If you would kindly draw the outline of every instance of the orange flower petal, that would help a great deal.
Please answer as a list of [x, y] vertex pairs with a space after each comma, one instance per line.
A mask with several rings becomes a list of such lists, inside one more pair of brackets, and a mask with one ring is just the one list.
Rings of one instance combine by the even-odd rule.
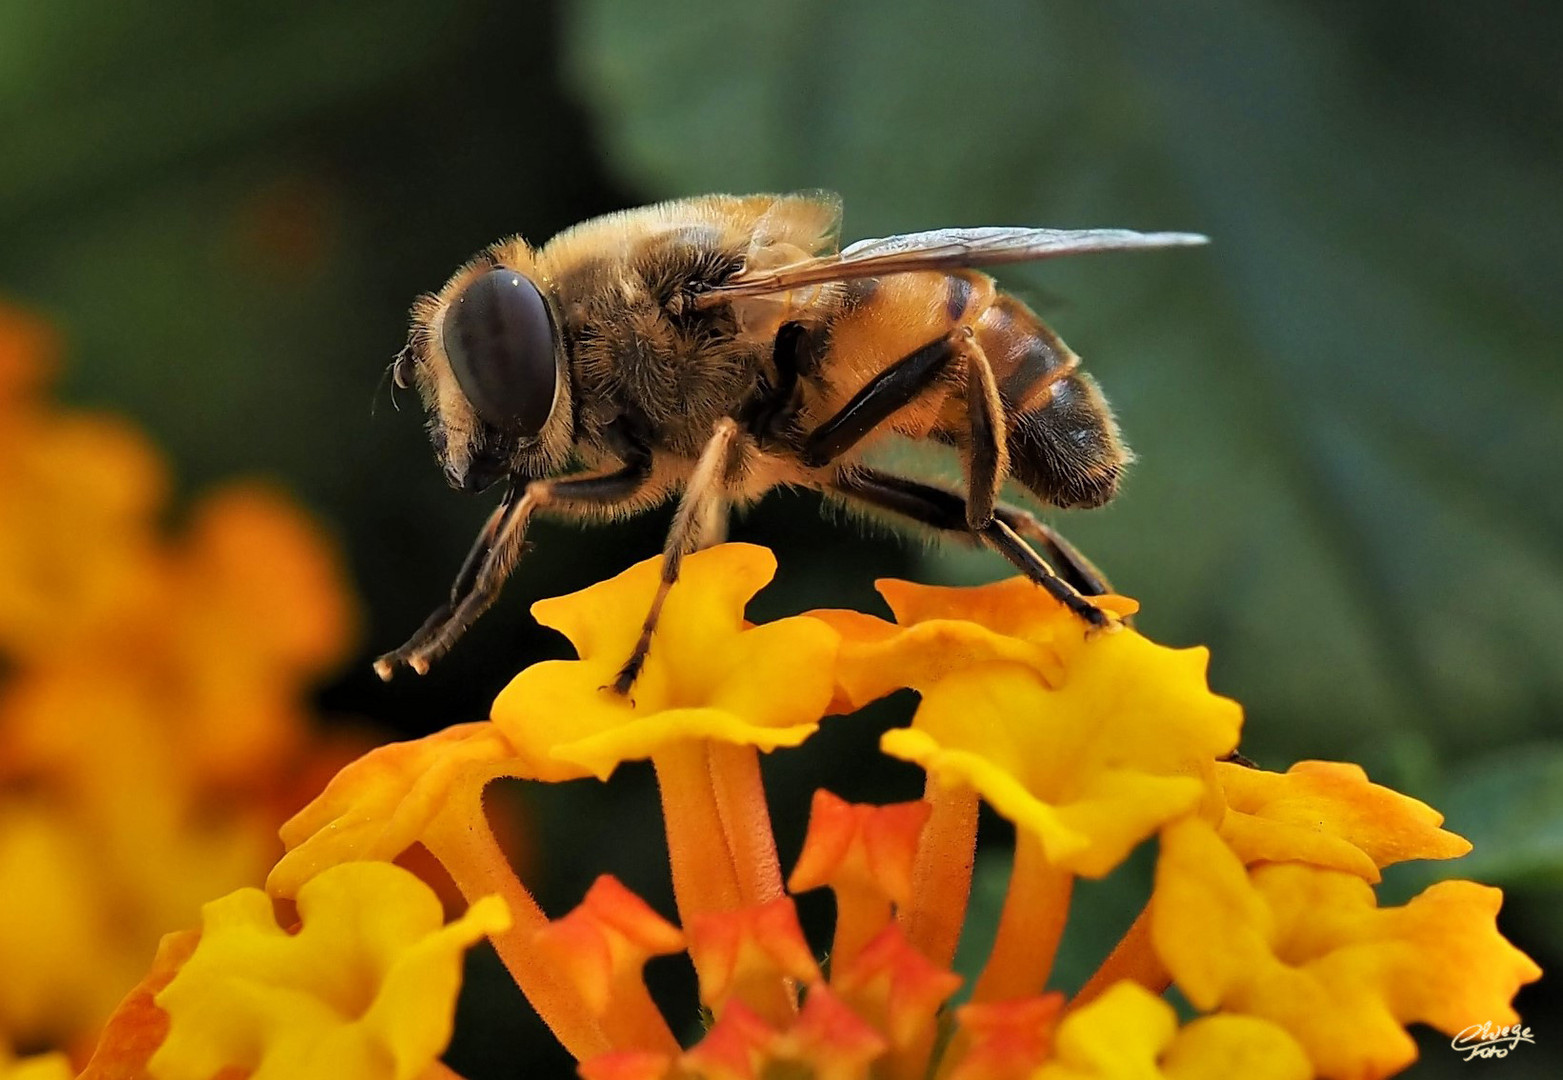
[[765, 1065], [772, 1058], [772, 1046], [780, 1033], [740, 1002], [734, 1002], [714, 1023], [701, 1041], [682, 1056], [680, 1063], [684, 1072], [704, 1080], [759, 1080]]
[[1415, 1046], [1402, 1025], [1422, 1021], [1452, 1035], [1474, 1022], [1510, 1023], [1517, 1019], [1509, 1003], [1519, 986], [1540, 976], [1538, 967], [1499, 935], [1494, 920], [1502, 897], [1498, 890], [1453, 880], [1436, 884], [1403, 907], [1378, 909], [1371, 887], [1357, 875], [1298, 863], [1267, 863], [1247, 871], [1208, 824], [1191, 818], [1164, 829], [1152, 908], [1154, 942], [1179, 987], [1198, 1008], [1220, 1008], [1265, 1018], [1287, 1029], [1305, 1048], [1321, 1075], [1333, 1077], [1386, 1077], [1416, 1059]]
[[538, 602], [532, 610], [540, 622], [563, 632], [576, 645], [580, 660], [538, 663], [519, 674], [496, 700], [492, 714], [538, 779], [561, 780], [591, 775], [606, 779], [621, 761], [645, 758], [671, 742], [704, 738], [769, 749], [799, 744], [815, 730], [833, 695], [837, 633], [818, 620], [798, 616], [751, 628], [742, 617], [745, 605], [774, 575], [775, 559], [765, 548], [728, 543], [685, 558], [679, 582], [669, 594], [648, 658], [629, 698], [619, 696], [609, 687], [632, 650], [660, 580], [660, 559], [646, 560], [612, 579], [568, 596]]
[[810, 1067], [816, 1080], [852, 1080], [869, 1074], [869, 1066], [886, 1051], [885, 1040], [873, 1027], [865, 1022], [824, 985], [817, 984], [809, 989], [798, 1018], [777, 1048], [777, 1057], [784, 1061], [796, 1061]]
[[577, 1071], [582, 1080], [661, 1080], [671, 1074], [674, 1059], [664, 1054], [632, 1050], [628, 1051], [614, 1051], [579, 1062]]
[[280, 834], [288, 852], [271, 871], [266, 888], [276, 896], [295, 896], [303, 884], [330, 866], [360, 860], [391, 861], [422, 837], [438, 814], [479, 812], [481, 788], [496, 776], [520, 774], [514, 751], [498, 728], [486, 721], [451, 726], [424, 738], [380, 746], [342, 769], [319, 796], [282, 826]]
[[888, 1037], [891, 1047], [897, 1050], [918, 1046], [932, 1035], [941, 1005], [961, 986], [961, 977], [933, 965], [908, 943], [902, 930], [892, 923], [874, 939], [849, 963], [831, 973], [831, 989], [859, 1015]]
[[880, 806], [850, 804], [821, 789], [815, 792], [806, 839], [787, 886], [795, 893], [829, 885], [836, 896], [837, 922], [833, 955], [837, 963], [845, 963], [891, 918], [892, 906], [908, 904], [913, 888], [913, 870], [920, 836], [932, 808], [926, 801]]
[[1448, 859], [1466, 854], [1472, 846], [1461, 837], [1440, 828], [1442, 815], [1419, 801], [1369, 781], [1360, 765], [1306, 760], [1281, 774], [1221, 762], [1215, 767], [1227, 801], [1227, 812], [1219, 827], [1223, 840], [1248, 864], [1264, 861], [1298, 861], [1354, 873], [1372, 883], [1380, 879], [1379, 868], [1410, 859]]
[[786, 979], [808, 984], [820, 978], [819, 969], [798, 924], [795, 906], [790, 897], [781, 897], [769, 903], [695, 917], [687, 928], [690, 954], [699, 977], [701, 1002], [719, 1016], [736, 1001], [773, 1023], [782, 1024], [791, 1014], [790, 995], [784, 991]]
[[[835, 626], [843, 637], [838, 672], [838, 696], [842, 705], [854, 709], [904, 686], [924, 691], [949, 674], [977, 664], [1006, 660], [1032, 667], [1054, 686], [1061, 678], [1066, 659], [1080, 639], [1078, 619], [1026, 578], [1020, 577], [972, 588], [935, 587], [888, 579], [876, 583], [895, 615], [896, 625], [856, 612], [826, 611], [811, 613]], [[1137, 604], [1125, 597], [1097, 597], [1100, 606], [1121, 616], [1137, 610]]]
[[957, 1028], [964, 1035], [967, 1048], [949, 1075], [949, 1080], [1025, 1080], [1049, 1057], [1053, 1034], [1064, 1004], [1063, 994], [1049, 994], [1000, 1002], [966, 1005], [956, 1010]]
[[201, 935], [195, 931], [182, 931], [165, 936], [160, 943], [150, 969], [142, 980], [126, 997], [108, 1020], [92, 1056], [79, 1080], [140, 1080], [147, 1075], [147, 1062], [166, 1038], [169, 1027], [169, 1016], [155, 1001], [156, 996], [167, 986], [194, 951]]
[[847, 881], [855, 886], [880, 892], [890, 902], [905, 903], [912, 888], [912, 866], [919, 836], [931, 810], [925, 802], [918, 801], [882, 806], [849, 803], [822, 789], [815, 791], [807, 836], [787, 886], [795, 893]]
[[[1060, 626], [1078, 627], [1078, 618], [1029, 579], [1019, 576], [984, 585], [965, 587], [934, 586], [892, 579], [880, 579], [875, 586], [892, 610], [898, 624], [905, 626], [941, 619], [955, 619], [974, 622], [1007, 636], [1041, 640], [1050, 639]], [[1140, 610], [1136, 600], [1114, 594], [1092, 598], [1095, 604], [1122, 618]]]
[[547, 956], [572, 984], [590, 1014], [602, 1022], [616, 1048], [673, 1053], [678, 1047], [642, 982], [642, 970], [649, 957], [679, 952], [685, 947], [683, 935], [613, 877], [600, 876], [575, 910], [539, 931], [533, 940], [535, 949]]
[[868, 1074], [869, 1066], [887, 1050], [884, 1039], [837, 999], [823, 983], [810, 987], [802, 1009], [795, 1021], [783, 1030], [771, 1025], [735, 1001], [698, 1044], [681, 1057], [682, 1072], [706, 1080], [749, 1080], [797, 1074], [820, 1080], [859, 1080]]

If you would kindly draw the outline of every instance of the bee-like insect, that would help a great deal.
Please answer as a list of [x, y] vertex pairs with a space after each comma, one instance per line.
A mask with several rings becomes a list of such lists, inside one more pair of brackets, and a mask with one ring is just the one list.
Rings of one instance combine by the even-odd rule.
[[[839, 199], [811, 194], [691, 198], [608, 215], [573, 227], [536, 250], [517, 237], [498, 242], [460, 269], [439, 292], [416, 301], [408, 346], [394, 363], [394, 382], [418, 387], [434, 448], [451, 485], [471, 492], [509, 481], [457, 576], [449, 598], [404, 645], [375, 661], [382, 679], [403, 663], [422, 674], [494, 600], [520, 554], [533, 513], [544, 510], [584, 519], [611, 519], [640, 511], [682, 492], [663, 554], [661, 585], [614, 689], [626, 694], [645, 660], [660, 611], [685, 555], [722, 533], [729, 505], [749, 503], [780, 484], [807, 487], [854, 507], [910, 521], [989, 545], [1087, 622], [1102, 626], [1109, 618], [1087, 598], [1106, 589], [1092, 565], [1031, 513], [999, 503], [1001, 488], [1011, 478], [1048, 505], [1090, 508], [1111, 499], [1130, 456], [1107, 404], [1075, 354], [1030, 310], [972, 267], [1087, 252], [1204, 243], [1200, 235], [1119, 230], [949, 229], [858, 242], [838, 251]], [[964, 494], [894, 474], [865, 461], [866, 453], [891, 435], [952, 446], [964, 466]], [[1061, 568], [1057, 573], [1026, 541], [1039, 544]]]

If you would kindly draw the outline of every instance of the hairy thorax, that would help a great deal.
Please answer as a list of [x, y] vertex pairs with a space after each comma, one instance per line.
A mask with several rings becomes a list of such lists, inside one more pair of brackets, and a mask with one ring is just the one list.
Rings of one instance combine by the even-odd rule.
[[616, 417], [626, 417], [649, 446], [686, 458], [696, 458], [718, 420], [734, 413], [758, 386], [767, 351], [764, 343], [736, 336], [725, 312], [697, 312], [685, 300], [714, 276], [709, 250], [690, 244], [650, 253], [627, 273], [624, 266], [585, 268], [559, 287], [577, 385], [576, 401], [581, 402], [578, 437], [589, 440]]

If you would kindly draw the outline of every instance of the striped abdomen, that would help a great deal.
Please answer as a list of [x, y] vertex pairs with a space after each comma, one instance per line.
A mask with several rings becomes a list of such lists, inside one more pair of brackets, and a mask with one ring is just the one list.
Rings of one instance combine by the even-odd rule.
[[[926, 271], [882, 277], [831, 324], [827, 360], [823, 366], [830, 382], [823, 399], [814, 404], [821, 419], [832, 414], [866, 383], [904, 357], [962, 326], [970, 327], [995, 376], [1006, 417], [1009, 475], [1047, 503], [1068, 507], [1098, 506], [1112, 498], [1130, 453], [1121, 440], [1114, 419], [1093, 378], [1079, 370], [1079, 358], [1022, 302], [998, 291], [991, 277], [972, 270], [949, 274]], [[970, 422], [965, 409], [965, 370], [953, 367], [920, 399], [894, 415], [885, 427], [910, 438], [933, 438], [964, 449], [970, 445]]]
[[970, 313], [980, 343], [994, 371], [1008, 422], [1009, 469], [1011, 476], [1046, 502], [1063, 507], [1089, 507], [1104, 504], [1115, 494], [1120, 475], [1132, 455], [1121, 440], [1116, 422], [1093, 377], [1079, 369], [1079, 358], [1032, 311], [1012, 296], [998, 293], [984, 309]]

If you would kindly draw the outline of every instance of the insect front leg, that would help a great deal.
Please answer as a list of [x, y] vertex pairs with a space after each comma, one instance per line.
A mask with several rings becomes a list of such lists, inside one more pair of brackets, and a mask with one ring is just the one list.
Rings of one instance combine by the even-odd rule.
[[[860, 467], [839, 471], [829, 489], [851, 501], [882, 511], [887, 511], [935, 529], [971, 536], [967, 501], [954, 492], [875, 470]], [[1056, 572], [1016, 531], [1007, 519], [1012, 512], [1003, 507], [977, 535], [1073, 613], [1092, 626], [1104, 627], [1112, 621], [1109, 615], [1091, 602]]]
[[618, 470], [594, 475], [528, 482], [520, 499], [512, 501], [514, 486], [484, 527], [456, 578], [449, 602], [436, 610], [403, 646], [376, 659], [374, 669], [383, 680], [388, 680], [400, 663], [423, 675], [493, 603], [523, 550], [527, 527], [534, 512], [542, 507], [564, 503], [611, 505], [632, 499], [646, 483], [651, 471], [650, 455], [636, 457]]
[[516, 505], [517, 484], [512, 481], [501, 501], [488, 518], [462, 563], [451, 589], [449, 601], [434, 610], [404, 646], [380, 657], [374, 663], [375, 671], [382, 680], [390, 680], [397, 663], [409, 663], [414, 645], [436, 635], [439, 629], [450, 621], [455, 611], [472, 591], [479, 577], [480, 569], [488, 558], [504, 524], [515, 511]]
[[663, 551], [661, 580], [633, 652], [614, 681], [613, 688], [620, 696], [627, 695], [645, 662], [653, 635], [668, 594], [678, 577], [683, 557], [702, 546], [705, 532], [725, 506], [724, 487], [730, 467], [731, 456], [739, 434], [739, 424], [731, 418], [725, 418], [717, 423], [686, 484]]

